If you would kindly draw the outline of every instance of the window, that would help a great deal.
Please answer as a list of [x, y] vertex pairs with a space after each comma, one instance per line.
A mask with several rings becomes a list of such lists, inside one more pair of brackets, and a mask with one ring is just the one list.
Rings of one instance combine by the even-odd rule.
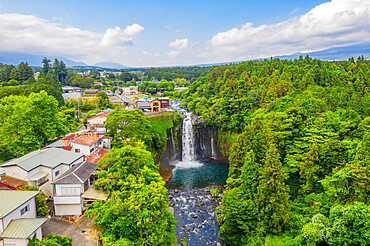
[[80, 153], [80, 149], [75, 149], [76, 154], [77, 153]]
[[28, 205], [21, 209], [21, 215], [22, 215], [27, 212], [30, 211], [30, 206], [28, 203]]
[[58, 169], [55, 173], [55, 177], [59, 175], [59, 171]]

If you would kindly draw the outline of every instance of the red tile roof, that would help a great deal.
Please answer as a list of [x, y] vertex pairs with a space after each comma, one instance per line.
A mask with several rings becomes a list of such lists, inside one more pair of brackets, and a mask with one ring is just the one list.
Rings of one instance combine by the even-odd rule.
[[109, 153], [109, 150], [100, 148], [98, 148], [90, 155], [85, 156], [87, 157], [86, 160], [90, 162], [97, 163], [108, 151]]
[[100, 116], [107, 117], [107, 115], [111, 112], [104, 112], [102, 111], [96, 114], [91, 117], [87, 118], [87, 120]]
[[2, 175], [0, 182], [5, 185], [3, 185], [1, 186], [15, 189], [19, 189], [19, 188], [24, 186], [27, 182], [23, 180], [19, 179], [6, 175], [4, 175], [3, 177]]
[[95, 133], [87, 133], [83, 135], [82, 135], [77, 138], [74, 139], [70, 142], [75, 143], [82, 144], [90, 146], [92, 145], [101, 139], [102, 137]]

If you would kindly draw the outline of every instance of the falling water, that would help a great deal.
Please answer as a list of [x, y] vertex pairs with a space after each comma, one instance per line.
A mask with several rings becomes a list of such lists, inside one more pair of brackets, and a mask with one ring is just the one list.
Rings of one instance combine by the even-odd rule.
[[190, 161], [194, 161], [195, 159], [194, 141], [193, 126], [191, 120], [191, 113], [186, 113], [186, 117], [183, 121], [183, 127], [182, 144], [183, 150], [182, 157], [182, 161], [185, 162]]
[[212, 128], [211, 130], [211, 153], [212, 157], [211, 155], [212, 158], [216, 158], [216, 155], [214, 147], [214, 135], [213, 137], [214, 133]]
[[176, 153], [176, 148], [174, 140], [174, 136], [173, 129], [172, 127], [170, 130], [170, 138], [171, 148], [170, 152], [171, 150], [171, 154], [174, 158]]
[[195, 153], [194, 142], [193, 126], [191, 120], [191, 113], [186, 113], [186, 118], [184, 118], [183, 123], [182, 147], [182, 161], [176, 164], [176, 169], [198, 168], [199, 167], [203, 166], [203, 163], [198, 162], [196, 159]]
[[[173, 171], [173, 178], [167, 185], [169, 192], [169, 199], [174, 209], [174, 217], [177, 221], [175, 234], [178, 244], [185, 236], [188, 240], [187, 246], [211, 245], [213, 246], [220, 245], [224, 245], [218, 236], [219, 231], [219, 227], [215, 217], [215, 208], [219, 202], [218, 198], [213, 198], [208, 189], [218, 188], [219, 192], [226, 183], [228, 168], [227, 164], [207, 162], [201, 162], [197, 161], [195, 153], [193, 126], [191, 120], [191, 113], [187, 113], [183, 121], [182, 150], [182, 161], [176, 163], [176, 167]], [[202, 141], [203, 148], [205, 151], [204, 141]]]

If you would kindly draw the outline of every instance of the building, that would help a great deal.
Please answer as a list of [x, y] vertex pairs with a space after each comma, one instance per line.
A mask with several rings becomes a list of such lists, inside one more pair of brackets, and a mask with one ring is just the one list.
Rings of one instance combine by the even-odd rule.
[[112, 111], [102, 111], [96, 114], [91, 117], [87, 118], [87, 129], [89, 130], [95, 128], [104, 128], [107, 118], [108, 114]]
[[62, 88], [63, 93], [69, 93], [75, 91], [80, 91], [83, 89], [79, 87], [67, 86], [65, 86], [63, 87]]
[[65, 172], [73, 165], [83, 161], [83, 156], [81, 153], [77, 153], [58, 148], [46, 148], [48, 149], [39, 150], [29, 153], [21, 157], [12, 159], [1, 164], [1, 166], [5, 171], [8, 176], [27, 181], [30, 186], [35, 186], [40, 187], [42, 192], [46, 195], [51, 198], [53, 194], [53, 190], [51, 184], [57, 177]]
[[40, 240], [42, 240], [42, 235], [41, 226], [48, 220], [45, 218], [36, 218], [36, 206], [35, 197], [40, 193], [37, 191], [22, 191], [4, 190], [0, 190], [0, 245], [5, 246], [26, 246], [28, 243], [28, 239], [32, 239], [34, 235]]
[[161, 111], [161, 101], [159, 100], [155, 99], [149, 102], [151, 107], [151, 112], [156, 112]]
[[130, 86], [128, 87], [122, 87], [120, 91], [122, 93], [120, 94], [127, 95], [137, 95], [138, 93], [138, 86]]
[[144, 112], [152, 111], [150, 110], [152, 109], [150, 103], [146, 101], [138, 101], [137, 104], [137, 108], [143, 111]]
[[92, 174], [97, 168], [96, 164], [88, 161], [84, 161], [83, 163], [76, 164], [62, 175], [55, 181], [53, 182], [54, 186], [54, 201], [55, 215], [60, 216], [66, 216], [81, 215], [84, 205], [84, 201], [81, 195], [87, 191], [94, 182], [95, 178]]
[[102, 145], [102, 139], [103, 137], [97, 133], [86, 133], [84, 134], [79, 136], [71, 141], [71, 145], [72, 147], [71, 152], [80, 153], [84, 154], [85, 155], [89, 155]]
[[157, 100], [159, 100], [161, 103], [161, 108], [169, 108], [170, 104], [170, 98], [168, 97], [158, 97]]
[[89, 95], [94, 96], [100, 91], [97, 89], [86, 89], [85, 92], [86, 95]]

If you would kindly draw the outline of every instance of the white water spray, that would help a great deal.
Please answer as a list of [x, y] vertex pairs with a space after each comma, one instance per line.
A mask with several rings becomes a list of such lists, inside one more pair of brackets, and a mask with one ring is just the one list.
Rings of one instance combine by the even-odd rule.
[[211, 155], [212, 158], [216, 158], [216, 154], [214, 146], [214, 138], [213, 134], [214, 136], [213, 129], [211, 129], [211, 153], [212, 157]]
[[191, 111], [190, 113], [186, 113], [186, 117], [183, 121], [183, 125], [182, 146], [182, 161], [177, 164], [176, 167], [180, 169], [195, 168], [202, 166], [204, 165], [196, 160], [194, 144], [194, 139], [193, 126], [191, 120]]

